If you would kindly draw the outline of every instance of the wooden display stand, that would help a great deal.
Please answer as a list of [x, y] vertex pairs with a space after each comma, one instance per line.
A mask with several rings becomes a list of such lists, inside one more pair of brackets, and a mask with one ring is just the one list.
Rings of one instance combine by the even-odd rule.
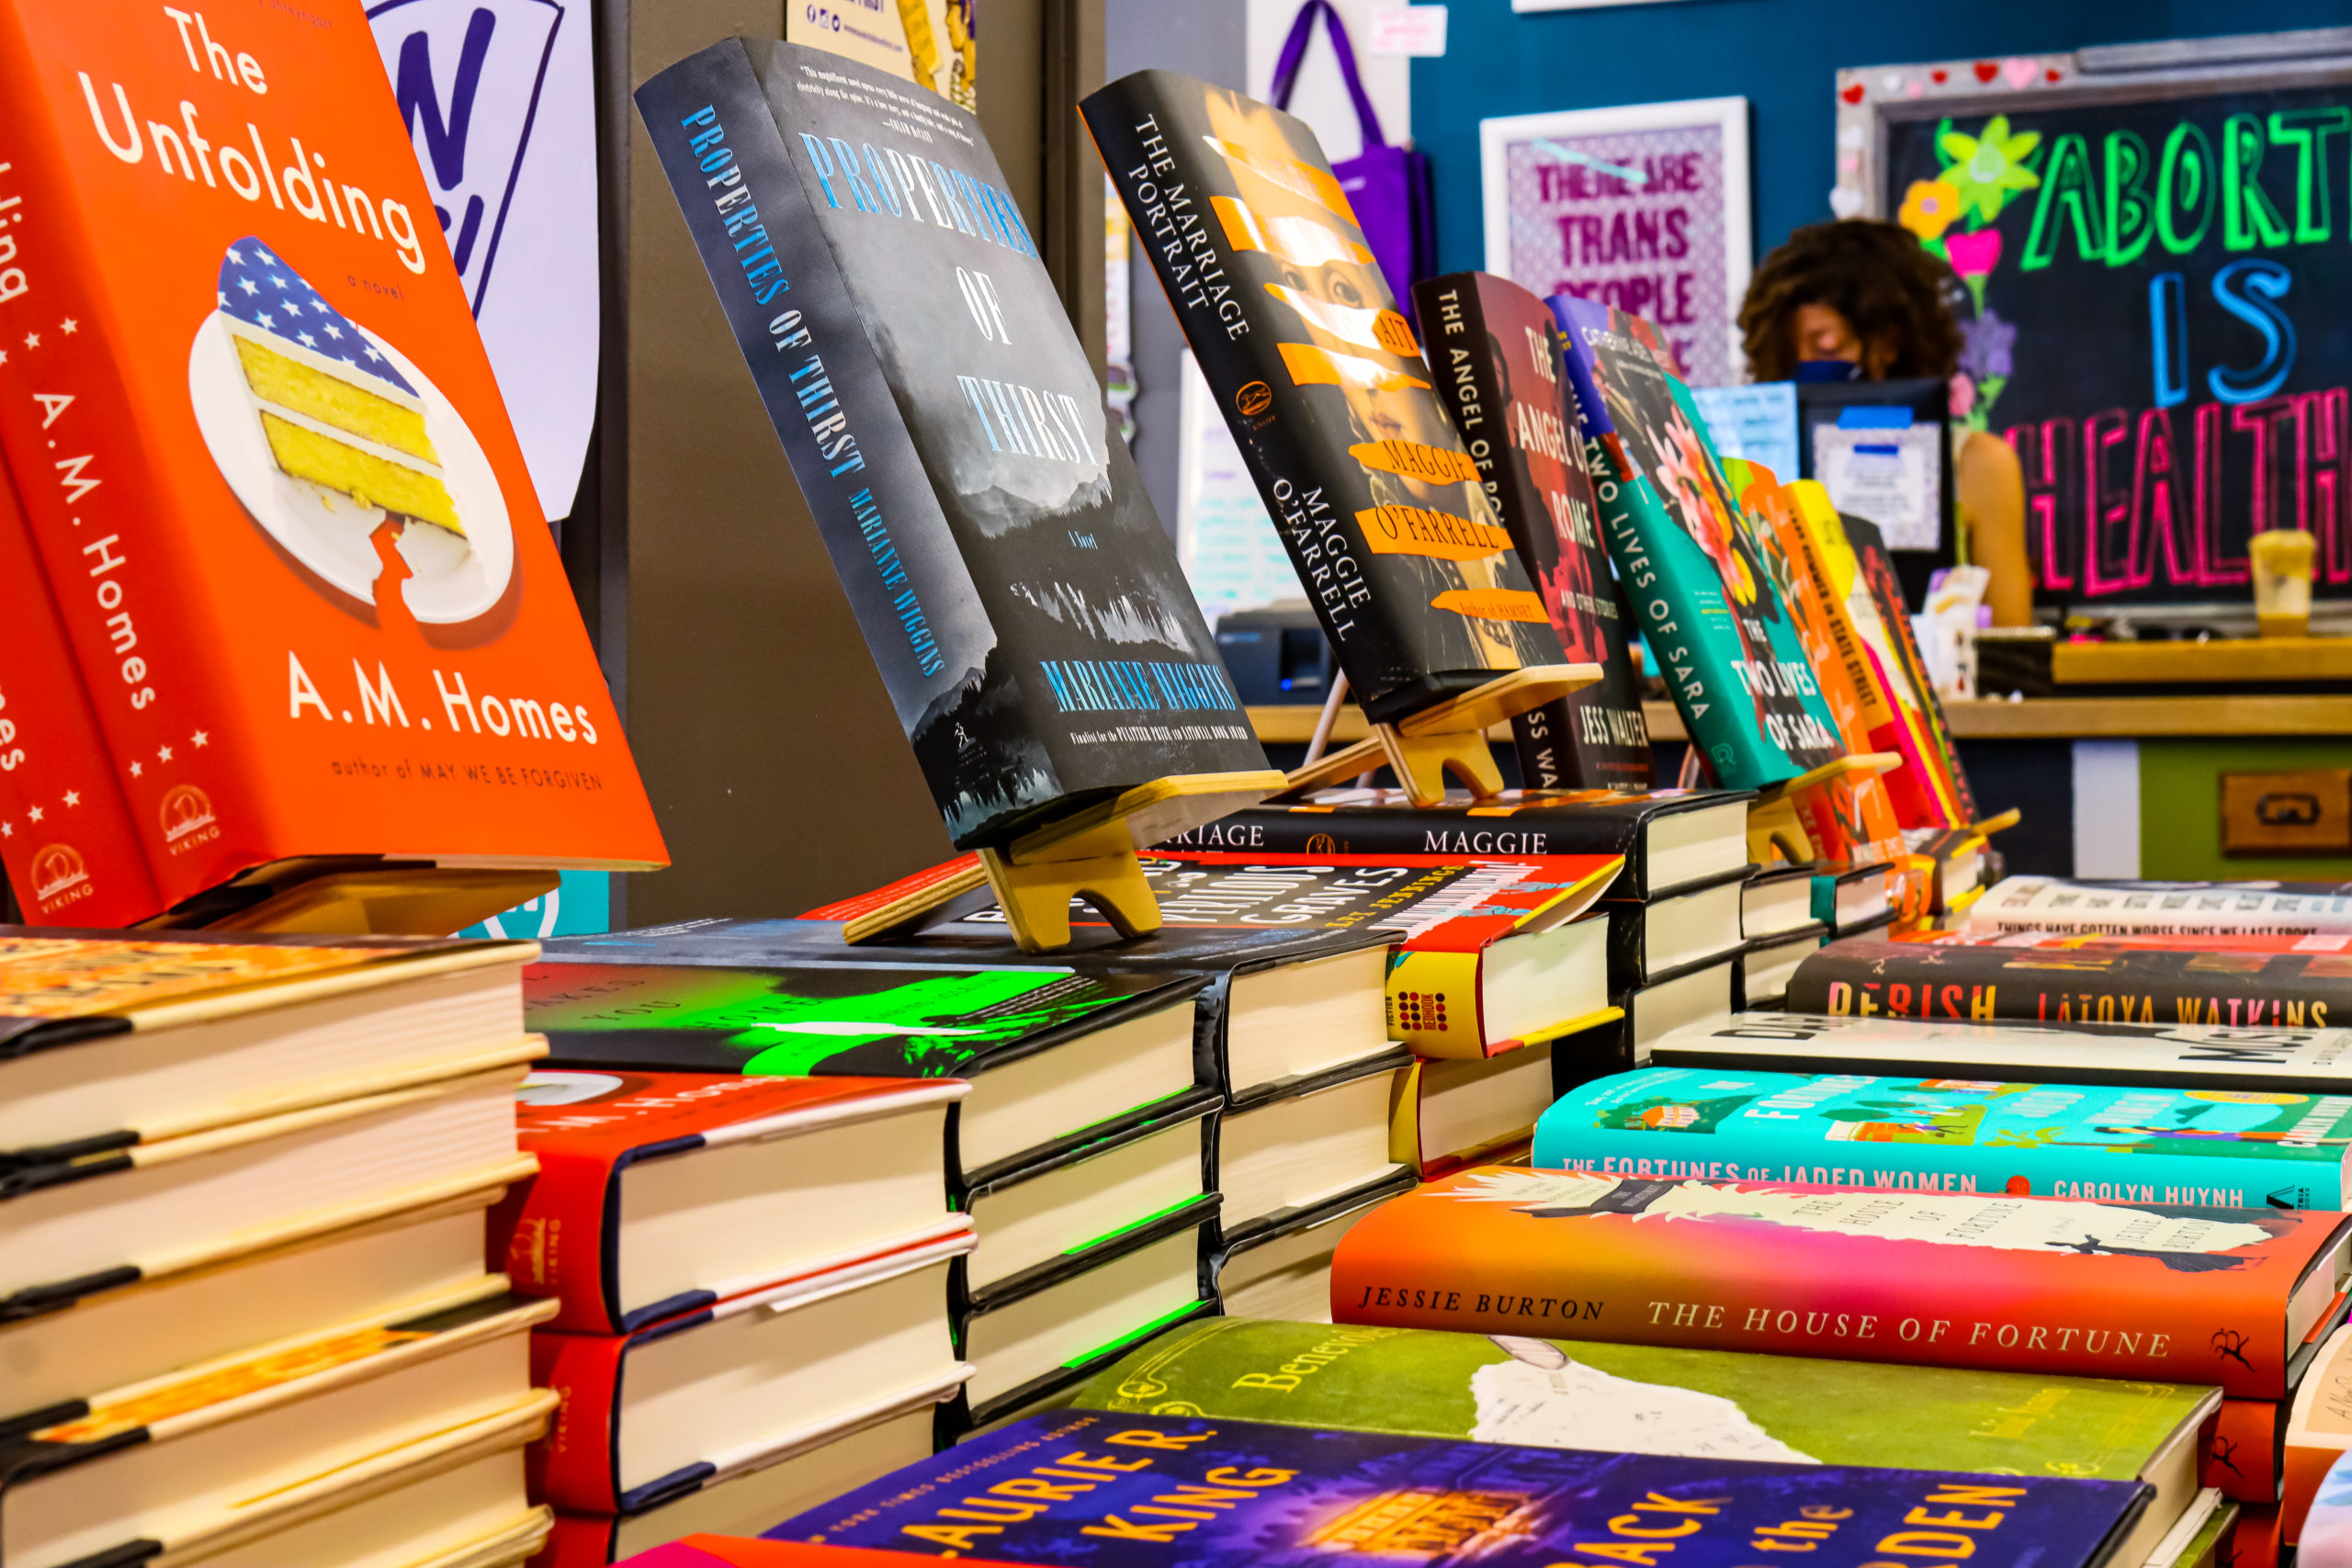
[[1371, 738], [1317, 759], [1290, 773], [1281, 798], [1290, 798], [1387, 765], [1415, 807], [1432, 807], [1443, 801], [1449, 773], [1480, 800], [1491, 799], [1504, 788], [1486, 735], [1487, 729], [1601, 680], [1603, 671], [1595, 663], [1529, 667], [1505, 674], [1475, 689], [1420, 710], [1394, 724], [1374, 724]]
[[1069, 903], [1080, 898], [1098, 910], [1122, 937], [1133, 939], [1155, 932], [1162, 924], [1159, 908], [1138, 862], [1137, 852], [1274, 795], [1285, 787], [1284, 774], [1268, 771], [1170, 776], [1148, 782], [1033, 829], [1000, 850], [986, 849], [908, 895], [844, 924], [844, 940], [854, 944], [907, 931], [951, 902], [987, 886], [995, 896], [1016, 942], [1026, 953], [1053, 952], [1069, 945]]
[[1900, 753], [1882, 752], [1844, 756], [1763, 791], [1749, 808], [1747, 829], [1748, 860], [1758, 864], [1769, 864], [1776, 858], [1802, 863], [1819, 858], [1795, 803], [1799, 795], [1825, 787], [1840, 779], [1860, 774], [1878, 775], [1902, 765]]
[[142, 929], [183, 929], [315, 936], [388, 935], [445, 936], [554, 890], [560, 881], [557, 871], [541, 868], [452, 868], [425, 863], [306, 857], [265, 864], [143, 925]]

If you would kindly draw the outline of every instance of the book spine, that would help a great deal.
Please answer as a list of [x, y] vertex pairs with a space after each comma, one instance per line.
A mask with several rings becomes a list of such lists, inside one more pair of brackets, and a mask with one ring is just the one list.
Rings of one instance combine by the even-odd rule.
[[548, 1434], [525, 1450], [530, 1495], [562, 1510], [610, 1516], [622, 1509], [617, 1487], [619, 1395], [622, 1363], [630, 1343], [625, 1337], [562, 1333], [540, 1328], [531, 1332], [531, 1383], [555, 1392], [561, 1401]]
[[163, 908], [136, 828], [116, 782], [116, 767], [99, 731], [5, 463], [0, 463], [0, 855], [28, 923], [108, 927], [130, 925]]
[[567, 1148], [556, 1140], [534, 1137], [526, 1144], [538, 1160], [538, 1173], [532, 1180], [513, 1186], [490, 1215], [487, 1266], [506, 1274], [516, 1293], [559, 1301], [559, 1312], [548, 1325], [555, 1330], [605, 1335], [618, 1331], [617, 1306], [607, 1294], [616, 1273], [608, 1224], [617, 1208], [610, 1201], [614, 1171], [610, 1158]]
[[1844, 1189], [2022, 1194], [2222, 1208], [2337, 1209], [2342, 1203], [2341, 1146], [2322, 1146], [2319, 1158], [2290, 1160], [2252, 1156], [2177, 1155], [2150, 1149], [2116, 1137], [2119, 1129], [2052, 1121], [2035, 1129], [2047, 1139], [2013, 1136], [1994, 1145], [1927, 1143], [1890, 1108], [1884, 1120], [1832, 1120], [1823, 1115], [1729, 1122], [1708, 1135], [1593, 1126], [1590, 1107], [1562, 1101], [1539, 1123], [1533, 1163], [1540, 1168], [1653, 1178], [1724, 1179], [1801, 1183]]
[[[560, 1512], [554, 1516], [551, 1532], [538, 1552], [530, 1559], [526, 1568], [608, 1568], [616, 1561], [617, 1520], [613, 1517]], [[692, 1557], [683, 1560], [692, 1564]]]
[[[1888, 1242], [1884, 1253], [1860, 1244], [1872, 1220], [1828, 1231], [1739, 1220], [1736, 1204], [1713, 1220], [1645, 1213], [1652, 1201], [1672, 1206], [1679, 1182], [1621, 1183], [1608, 1211], [1551, 1207], [1539, 1188], [1506, 1208], [1508, 1171], [1480, 1170], [1395, 1200], [1367, 1215], [1341, 1240], [1332, 1263], [1330, 1303], [1334, 1324], [1502, 1336], [1557, 1337], [1623, 1344], [2179, 1383], [2220, 1383], [2233, 1397], [2277, 1400], [2285, 1393], [2284, 1292], [2245, 1275], [2151, 1272], [2141, 1258]], [[1836, 1197], [1813, 1190], [1741, 1186], [1731, 1190], [1749, 1204], [1786, 1204], [1800, 1217]], [[1494, 1182], [1493, 1201], [1459, 1201], [1467, 1186]]]
[[2352, 1015], [2352, 982], [2298, 974], [2290, 979], [2222, 972], [2199, 976], [2182, 964], [2169, 972], [2134, 976], [2133, 967], [2054, 953], [2039, 964], [2017, 950], [1929, 947], [1923, 955], [1872, 949], [1869, 954], [1842, 953], [1833, 942], [1804, 960], [1791, 981], [1787, 1010], [1838, 1016], [1976, 1021], [2001, 1019], [2044, 1023], [2152, 1023], [2257, 1028], [2321, 1029]]
[[172, 483], [149, 457], [118, 354], [132, 333], [116, 301], [101, 293], [90, 230], [61, 139], [62, 122], [84, 115], [83, 93], [47, 95], [25, 12], [0, 12], [0, 100], [11, 105], [0, 163], [0, 442], [79, 668], [162, 900], [174, 903], [267, 857], [265, 825], [250, 820], [255, 794], [243, 775], [244, 736], [229, 704], [213, 628], [177, 586], [192, 578], [180, 563]]
[[2281, 1401], [2226, 1398], [2222, 1403], [2211, 1436], [2205, 1442], [2200, 1464], [2199, 1485], [2217, 1488], [2233, 1500], [2267, 1505], [2278, 1498], [2285, 1416]]
[[[974, 792], [957, 749], [925, 743], [924, 720], [949, 708], [975, 683], [998, 640], [910, 433], [741, 40], [730, 39], [680, 62], [640, 85], [634, 99], [729, 325], [933, 794], [953, 830]], [[1040, 751], [1036, 769], [1017, 785], [1015, 807], [1043, 804], [1056, 796]]]
[[[1305, 128], [1278, 112], [1180, 77], [1144, 72], [1094, 94], [1080, 106], [1091, 133], [1357, 699], [1374, 722], [1391, 722], [1512, 669], [1560, 660], [1559, 641], [1433, 389], [1410, 325], [1396, 310], [1347, 198]], [[1213, 118], [1208, 102], [1181, 98], [1193, 90], [1229, 100], [1248, 117]]]

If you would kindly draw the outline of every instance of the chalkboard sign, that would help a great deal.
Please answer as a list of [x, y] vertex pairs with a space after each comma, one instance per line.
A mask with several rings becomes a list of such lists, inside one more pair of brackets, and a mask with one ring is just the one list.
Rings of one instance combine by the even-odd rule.
[[2081, 608], [2249, 604], [2248, 536], [2256, 530], [2303, 527], [2317, 536], [2316, 594], [2352, 600], [2352, 34], [2198, 41], [2195, 53], [2165, 47], [1840, 73], [1842, 175], [1868, 168], [1870, 207], [1906, 226], [1951, 264], [1967, 289], [1959, 308], [1966, 341], [1954, 413], [2012, 442], [2026, 471], [2029, 545], [2041, 600]]

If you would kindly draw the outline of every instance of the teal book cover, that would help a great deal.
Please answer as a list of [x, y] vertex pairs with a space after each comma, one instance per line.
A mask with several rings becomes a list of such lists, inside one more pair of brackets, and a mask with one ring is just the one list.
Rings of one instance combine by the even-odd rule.
[[2346, 1206], [2341, 1168], [2352, 1138], [2352, 1096], [1820, 1074], [1743, 1073], [1707, 1068], [1646, 1068], [1594, 1080], [1566, 1093], [1539, 1120], [1532, 1156], [1537, 1168], [1612, 1174], [1814, 1183], [1832, 1186], [2035, 1195], [2162, 1204], [2336, 1210]]
[[1787, 565], [1777, 550], [1764, 551], [1724, 477], [1689, 396], [1651, 350], [1656, 328], [1612, 308], [1563, 295], [1551, 300], [1590, 460], [1609, 554], [1652, 658], [1721, 787], [1770, 788], [1843, 756], [1834, 720], [1785, 605]]

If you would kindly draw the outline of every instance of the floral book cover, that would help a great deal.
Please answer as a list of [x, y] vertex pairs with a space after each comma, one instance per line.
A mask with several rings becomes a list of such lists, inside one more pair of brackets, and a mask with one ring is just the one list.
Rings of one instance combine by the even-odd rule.
[[1721, 785], [1743, 790], [1777, 784], [1833, 761], [1845, 752], [1782, 597], [1785, 586], [1760, 552], [1688, 400], [1657, 356], [1656, 328], [1612, 308], [1560, 295], [1552, 300], [1596, 479], [1604, 537], [1653, 660]]
[[765, 1531], [774, 1540], [1096, 1568], [1305, 1568], [1347, 1559], [1534, 1568], [1548, 1564], [1649, 1563], [1659, 1568], [1734, 1568], [1776, 1549], [1800, 1545], [1816, 1568], [1966, 1560], [1970, 1568], [2072, 1568], [2100, 1562], [2144, 1506], [2138, 1483], [1973, 1474], [1574, 1451], [1159, 1415], [1066, 1411], [1031, 1417], [971, 1439]]
[[1415, 300], [1433, 375], [1492, 501], [1540, 593], [1568, 661], [1600, 666], [1601, 681], [1515, 719], [1513, 733], [1528, 788], [1648, 787], [1653, 761], [1617, 588], [1599, 527], [1596, 499], [1572, 389], [1561, 367], [1555, 323], [1542, 299], [1506, 278], [1469, 271], [1425, 280], [1415, 287]]
[[1341, 1240], [1333, 1267], [1330, 1306], [1339, 1324], [1522, 1335], [2058, 1375], [2217, 1384], [2233, 1398], [2283, 1398], [2309, 1353], [2290, 1329], [2291, 1304], [2337, 1285], [2347, 1218], [2340, 1213], [2214, 1208], [2122, 1193], [2106, 1201], [1921, 1190], [1866, 1190], [1748, 1179], [1725, 1162], [1707, 1179], [1487, 1166], [1425, 1185], [1370, 1213]]
[[[331, 853], [528, 865], [650, 867], [667, 857], [511, 425], [366, 16], [346, 3], [217, 9], [21, 4], [0, 12], [0, 439], [115, 775], [163, 900], [175, 903], [264, 862]], [[52, 829], [92, 804], [44, 803]], [[40, 584], [0, 581], [0, 606]]]
[[1562, 653], [1548, 614], [1432, 384], [1420, 345], [1381, 275], [1349, 198], [1306, 125], [1263, 103], [1183, 75], [1149, 70], [1123, 78], [1085, 99], [1080, 108], [1109, 172], [1357, 699], [1376, 722], [1390, 722], [1515, 669], [1559, 662]]
[[1072, 797], [1131, 787], [1165, 775], [1264, 772], [1268, 766], [1124, 443], [1105, 428], [1099, 387], [1031, 234], [974, 115], [888, 73], [812, 48], [726, 39], [656, 75], [636, 93], [642, 120], [933, 796], [958, 847], [1000, 844], [1036, 815]]

